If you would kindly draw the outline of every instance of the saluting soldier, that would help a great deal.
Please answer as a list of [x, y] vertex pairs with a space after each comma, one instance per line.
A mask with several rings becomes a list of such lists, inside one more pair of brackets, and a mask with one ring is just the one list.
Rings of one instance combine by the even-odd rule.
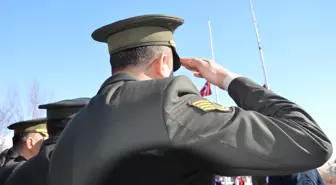
[[[226, 176], [277, 174], [286, 174], [318, 167], [325, 163], [332, 153], [332, 144], [314, 120], [304, 110], [294, 103], [260, 86], [247, 78], [235, 74], [209, 60], [194, 58], [179, 58], [173, 38], [173, 31], [183, 23], [181, 18], [162, 15], [145, 15], [122, 20], [102, 27], [93, 32], [92, 36], [94, 40], [108, 44], [113, 75], [103, 83], [97, 94], [83, 110], [75, 116], [60, 138], [53, 155], [50, 168], [50, 181], [52, 185], [92, 185], [115, 184], [131, 185], [136, 184], [165, 184], [169, 185], [194, 184], [213, 184], [214, 174]], [[185, 76], [171, 77], [174, 71], [178, 70], [181, 64], [194, 73], [196, 77], [201, 77], [229, 93], [238, 106], [234, 107], [226, 107], [212, 102], [200, 96], [194, 84]], [[88, 145], [95, 147], [88, 150]]]
[[24, 121], [23, 121], [12, 124], [8, 126], [8, 130], [9, 129], [14, 131], [14, 135], [12, 139], [13, 141], [13, 145], [6, 153], [5, 160], [0, 170], [0, 185], [4, 185], [8, 177], [23, 164], [28, 160], [37, 154], [43, 141], [48, 137], [46, 126], [46, 118], [37, 119]]
[[43, 142], [40, 152], [34, 157], [29, 160], [13, 173], [8, 179], [5, 185], [48, 185], [48, 179], [49, 163], [57, 140], [65, 126], [80, 109], [87, 105], [91, 98], [78, 98], [76, 99], [65, 100], [39, 106], [40, 109], [47, 109], [47, 129], [49, 136], [47, 140]]

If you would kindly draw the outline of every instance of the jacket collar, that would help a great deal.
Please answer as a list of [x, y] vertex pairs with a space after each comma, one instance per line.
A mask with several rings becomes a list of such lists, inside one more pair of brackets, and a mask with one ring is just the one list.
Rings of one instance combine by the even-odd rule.
[[7, 153], [6, 156], [7, 159], [14, 159], [18, 157], [20, 155], [13, 149], [15, 148], [10, 148]]
[[57, 140], [60, 137], [54, 136], [52, 137], [50, 137], [42, 143], [39, 154], [37, 155], [43, 156], [49, 159], [47, 160], [50, 160], [51, 156], [56, 144]]
[[5, 166], [8, 162], [13, 160], [16, 161], [21, 161], [26, 160], [26, 159], [18, 154], [14, 149], [15, 148], [11, 148], [7, 151], [6, 155], [5, 160], [1, 167]]
[[130, 73], [124, 72], [120, 73], [118, 73], [108, 78], [102, 85], [99, 90], [97, 94], [99, 94], [102, 90], [103, 89], [107, 86], [121, 81], [135, 81], [137, 80], [135, 76]]
[[50, 137], [42, 143], [41, 148], [41, 149], [48, 146], [49, 145], [56, 144], [57, 141], [59, 137], [57, 136], [52, 136], [54, 137]]

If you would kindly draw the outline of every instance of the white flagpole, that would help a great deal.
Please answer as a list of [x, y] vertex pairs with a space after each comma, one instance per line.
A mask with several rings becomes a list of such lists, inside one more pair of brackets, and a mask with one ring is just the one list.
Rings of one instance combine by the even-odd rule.
[[263, 70], [264, 78], [264, 82], [267, 88], [267, 89], [271, 89], [270, 88], [268, 81], [266, 68], [264, 60], [263, 52], [262, 50], [260, 38], [258, 28], [257, 22], [255, 17], [253, 5], [252, 0], [248, 0], [250, 1], [250, 6], [252, 14], [252, 19], [253, 17], [255, 31], [257, 39], [259, 50], [261, 62]]
[[[212, 39], [211, 24], [209, 20], [208, 22], [209, 36], [210, 44], [212, 55], [212, 60], [215, 62], [214, 52]], [[218, 89], [217, 85], [215, 88], [216, 94], [216, 103], [219, 103]]]

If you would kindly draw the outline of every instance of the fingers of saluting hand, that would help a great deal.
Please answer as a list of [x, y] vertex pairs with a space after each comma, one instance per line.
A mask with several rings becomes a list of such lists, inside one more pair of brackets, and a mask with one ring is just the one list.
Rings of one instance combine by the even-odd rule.
[[209, 61], [205, 59], [195, 58], [181, 58], [180, 62], [182, 66], [183, 66], [192, 71], [198, 71], [202, 68], [207, 67], [209, 63]]
[[185, 67], [187, 69], [191, 71], [198, 71], [196, 67], [194, 65], [191, 58], [184, 58], [180, 60], [181, 65]]
[[180, 62], [182, 66], [183, 66], [187, 69], [193, 72], [195, 77], [203, 78], [210, 82], [211, 83], [221, 88], [223, 88], [223, 81], [228, 75], [228, 70], [210, 60], [206, 59], [196, 58], [181, 58]]
[[180, 63], [181, 61], [181, 65], [185, 67], [187, 69], [193, 72], [195, 77], [203, 78], [202, 73], [205, 69], [205, 67], [208, 67], [209, 63], [209, 61], [205, 59], [195, 58], [181, 58]]
[[195, 77], [201, 78], [205, 78], [198, 72], [195, 72], [193, 73]]
[[197, 77], [201, 78], [202, 77], [199, 71], [199, 68], [197, 67], [198, 63], [193, 61], [195, 61], [195, 59], [193, 58], [182, 58], [180, 61], [181, 65], [183, 66], [190, 71], [193, 72], [194, 76]]

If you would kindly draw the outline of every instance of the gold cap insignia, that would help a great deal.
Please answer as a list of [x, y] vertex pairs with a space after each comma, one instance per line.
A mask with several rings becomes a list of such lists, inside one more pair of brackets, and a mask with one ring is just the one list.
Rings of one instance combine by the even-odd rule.
[[170, 40], [168, 41], [171, 46], [175, 48], [176, 48], [176, 45], [174, 41], [172, 40]]

